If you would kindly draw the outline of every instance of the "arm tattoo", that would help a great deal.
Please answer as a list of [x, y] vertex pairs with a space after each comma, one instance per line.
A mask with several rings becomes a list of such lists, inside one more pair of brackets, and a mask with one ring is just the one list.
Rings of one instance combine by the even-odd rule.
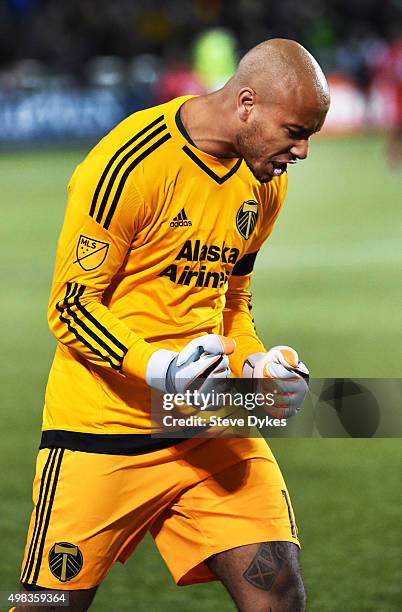
[[251, 563], [243, 575], [246, 580], [252, 585], [262, 590], [269, 591], [286, 560], [286, 547], [284, 543], [279, 542], [265, 543], [260, 544], [256, 554]]

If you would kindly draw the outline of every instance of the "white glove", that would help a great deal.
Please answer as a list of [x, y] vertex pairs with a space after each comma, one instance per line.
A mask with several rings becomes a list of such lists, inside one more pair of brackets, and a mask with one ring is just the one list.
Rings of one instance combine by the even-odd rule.
[[309, 371], [304, 363], [300, 361], [297, 352], [288, 346], [277, 346], [272, 348], [267, 352], [259, 352], [248, 356], [243, 367], [243, 378], [249, 378], [260, 379], [261, 384], [257, 386], [257, 392], [264, 389], [264, 383], [262, 379], [270, 379], [274, 381], [275, 405], [267, 406], [266, 410], [271, 416], [279, 418], [289, 418], [298, 412], [308, 392]]
[[235, 341], [227, 337], [213, 334], [209, 334], [193, 339], [179, 352], [161, 349], [152, 354], [147, 364], [146, 381], [149, 386], [163, 393], [184, 393], [188, 390], [196, 388], [200, 393], [206, 394], [211, 390], [218, 379], [227, 379], [230, 375], [229, 360], [227, 356], [235, 351]]

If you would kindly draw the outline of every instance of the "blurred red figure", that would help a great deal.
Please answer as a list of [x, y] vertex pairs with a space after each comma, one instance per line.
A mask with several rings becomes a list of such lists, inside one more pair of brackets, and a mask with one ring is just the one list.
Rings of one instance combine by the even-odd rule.
[[386, 84], [391, 101], [389, 123], [390, 127], [390, 131], [388, 139], [388, 148], [387, 153], [390, 165], [394, 168], [402, 166], [402, 37], [395, 38], [385, 51], [377, 67], [380, 80]]
[[193, 94], [194, 95], [202, 95], [206, 93], [205, 89], [198, 78], [191, 69], [184, 63], [176, 62], [169, 66], [161, 76], [155, 87], [155, 104], [162, 104], [176, 97]]

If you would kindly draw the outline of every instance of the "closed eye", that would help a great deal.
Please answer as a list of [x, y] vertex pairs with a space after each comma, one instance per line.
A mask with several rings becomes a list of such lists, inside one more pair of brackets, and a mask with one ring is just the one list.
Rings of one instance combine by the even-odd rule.
[[309, 138], [309, 134], [305, 131], [297, 130], [295, 130], [288, 128], [288, 133], [291, 138], [295, 140], [302, 140], [307, 139]]

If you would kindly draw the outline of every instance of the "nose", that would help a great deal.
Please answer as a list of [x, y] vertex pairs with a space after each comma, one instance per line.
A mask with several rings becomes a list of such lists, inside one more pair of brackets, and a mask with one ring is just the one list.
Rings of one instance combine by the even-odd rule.
[[309, 143], [308, 139], [304, 139], [302, 140], [298, 140], [292, 147], [290, 151], [297, 159], [302, 159], [300, 160], [306, 159], [307, 155], [308, 155]]

